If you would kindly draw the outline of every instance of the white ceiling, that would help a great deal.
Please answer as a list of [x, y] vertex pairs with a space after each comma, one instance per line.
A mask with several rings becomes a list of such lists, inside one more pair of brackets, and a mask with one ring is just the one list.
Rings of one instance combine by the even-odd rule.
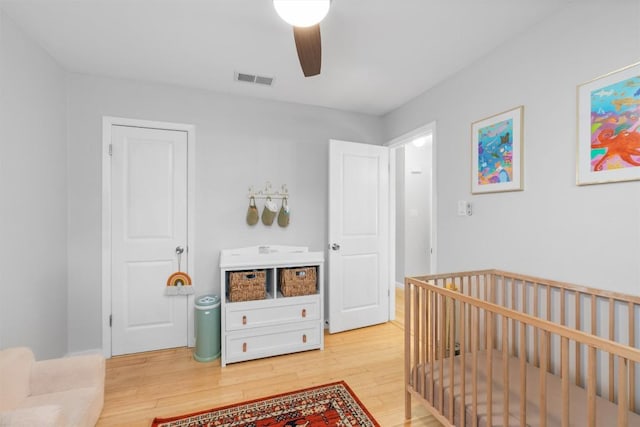
[[[393, 110], [507, 41], [565, 5], [572, 0], [333, 0], [330, 12], [321, 25], [323, 55], [321, 76], [304, 78], [298, 62], [291, 27], [278, 18], [270, 0], [0, 0], [0, 7], [28, 34], [47, 50], [65, 69], [76, 72], [166, 83], [249, 96], [320, 106], [379, 115]], [[270, 87], [234, 81], [234, 71], [275, 77], [274, 84]]]

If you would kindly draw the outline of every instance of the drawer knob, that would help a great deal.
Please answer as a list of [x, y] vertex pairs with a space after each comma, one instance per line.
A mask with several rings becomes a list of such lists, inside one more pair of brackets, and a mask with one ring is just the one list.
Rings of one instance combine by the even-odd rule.
[[307, 338], [306, 334], [303, 334], [302, 338], [302, 342], [305, 343], [307, 342]]
[[242, 351], [245, 352], [247, 351], [247, 343], [245, 343], [247, 342], [243, 343], [242, 347]]
[[243, 315], [242, 320], [242, 324], [245, 325], [247, 324], [247, 319], [246, 315]]
[[301, 315], [304, 319], [306, 317], [307, 313], [306, 309], [302, 309]]

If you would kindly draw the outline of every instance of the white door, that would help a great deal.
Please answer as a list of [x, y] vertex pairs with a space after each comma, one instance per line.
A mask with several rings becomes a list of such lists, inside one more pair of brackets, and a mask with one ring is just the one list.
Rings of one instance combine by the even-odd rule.
[[188, 327], [187, 296], [165, 296], [167, 277], [178, 269], [177, 247], [181, 246], [185, 248], [181, 261], [181, 270], [186, 272], [187, 260], [187, 132], [113, 125], [111, 134], [112, 154], [111, 166], [112, 218], [111, 290], [112, 298], [112, 355], [116, 355], [183, 346], [187, 345]]
[[329, 332], [333, 333], [385, 322], [389, 319], [389, 155], [388, 147], [331, 140], [329, 152], [329, 287]]

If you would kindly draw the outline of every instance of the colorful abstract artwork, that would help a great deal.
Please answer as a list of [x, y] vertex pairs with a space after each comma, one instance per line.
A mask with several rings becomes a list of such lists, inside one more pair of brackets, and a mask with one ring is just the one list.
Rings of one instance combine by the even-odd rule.
[[523, 106], [512, 110], [472, 123], [472, 193], [478, 193], [522, 190], [522, 122]]
[[578, 184], [602, 183], [640, 179], [640, 116], [640, 65], [636, 64], [578, 87]]
[[513, 167], [513, 121], [510, 119], [494, 124], [478, 130], [478, 184], [483, 185], [502, 182], [508, 182], [512, 181]]

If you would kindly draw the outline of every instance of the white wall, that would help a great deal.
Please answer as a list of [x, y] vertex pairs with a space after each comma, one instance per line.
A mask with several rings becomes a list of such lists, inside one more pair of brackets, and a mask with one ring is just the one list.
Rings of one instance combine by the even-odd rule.
[[418, 148], [410, 143], [405, 145], [405, 168], [404, 173], [405, 195], [404, 199], [405, 205], [403, 211], [405, 228], [404, 269], [404, 276], [414, 276], [430, 274], [430, 257], [429, 253], [430, 245], [431, 211], [431, 182], [432, 144], [430, 142]]
[[49, 55], [25, 35], [5, 14], [0, 11], [0, 187], [0, 273], [0, 348], [23, 345], [31, 347], [38, 359], [60, 356], [67, 352], [67, 276], [66, 272], [67, 212], [66, 114], [65, 73]]
[[[640, 294], [640, 181], [580, 187], [575, 185], [576, 127], [576, 85], [638, 61], [640, 49], [640, 1], [618, 1], [613, 8], [606, 2], [574, 2], [530, 31], [515, 38], [478, 62], [384, 117], [384, 125], [388, 140], [431, 121], [437, 121], [438, 129], [437, 172], [438, 198], [438, 271], [450, 271], [494, 267], [628, 293]], [[524, 118], [525, 191], [470, 196], [470, 124], [474, 121], [517, 106], [525, 105]], [[456, 217], [456, 202], [460, 199], [471, 200], [474, 214], [470, 217]]]
[[[575, 2], [531, 31], [517, 37], [477, 63], [381, 119], [375, 117], [152, 84], [77, 75], [68, 76], [68, 111], [65, 117], [65, 72], [0, 12], [0, 180], [2, 188], [0, 272], [12, 272], [17, 282], [5, 280], [0, 286], [0, 347], [31, 344], [39, 358], [96, 348], [101, 346], [100, 258], [101, 120], [103, 115], [191, 123], [197, 126], [196, 284], [199, 292], [218, 292], [218, 252], [221, 248], [266, 243], [309, 245], [313, 250], [323, 250], [326, 238], [327, 140], [333, 138], [380, 144], [433, 121], [438, 121], [438, 271], [496, 267], [640, 295], [640, 182], [575, 187], [575, 89], [578, 84], [637, 61], [640, 50], [640, 0], [618, 1], [613, 9], [604, 2], [592, 3]], [[525, 192], [470, 196], [470, 122], [521, 104], [525, 105]], [[288, 229], [257, 227], [253, 230], [244, 224], [247, 186], [262, 186], [267, 179], [277, 186], [285, 182], [291, 191], [292, 223]], [[472, 217], [456, 217], [456, 200], [469, 199], [475, 211]]]
[[[101, 239], [101, 121], [103, 115], [195, 124], [196, 131], [196, 228], [194, 285], [197, 293], [219, 293], [219, 249], [262, 244], [304, 245], [313, 250], [325, 250], [327, 229], [328, 142], [330, 138], [380, 144], [382, 140], [381, 118], [327, 109], [254, 99], [162, 85], [73, 74], [69, 80], [69, 295], [69, 348], [72, 352], [101, 347], [101, 276], [100, 261]], [[245, 224], [248, 186], [263, 187], [268, 180], [277, 188], [286, 183], [290, 191], [291, 223], [285, 230], [276, 225], [268, 228], [261, 224], [251, 227]]]

